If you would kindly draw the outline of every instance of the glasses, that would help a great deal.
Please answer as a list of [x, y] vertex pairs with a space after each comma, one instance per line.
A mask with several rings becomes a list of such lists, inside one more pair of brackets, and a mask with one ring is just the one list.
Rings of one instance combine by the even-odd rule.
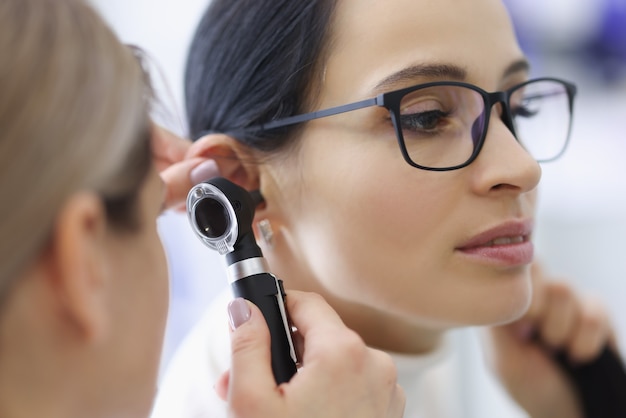
[[553, 78], [537, 78], [517, 85], [508, 90], [490, 93], [476, 86], [467, 83], [447, 81], [426, 83], [381, 94], [374, 98], [313, 112], [280, 119], [230, 132], [233, 135], [268, 131], [373, 106], [385, 107], [388, 111], [400, 149], [406, 162], [412, 166], [425, 170], [444, 171], [459, 169], [472, 163], [478, 156], [486, 138], [492, 107], [499, 103], [499, 117], [527, 152], [540, 163], [557, 159], [566, 149], [570, 134], [574, 98], [576, 93], [576, 86], [569, 82]]

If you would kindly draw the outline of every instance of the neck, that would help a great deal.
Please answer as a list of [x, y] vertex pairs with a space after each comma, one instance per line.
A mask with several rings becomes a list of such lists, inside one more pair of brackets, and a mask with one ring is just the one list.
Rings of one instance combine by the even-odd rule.
[[101, 416], [97, 407], [101, 402], [102, 394], [94, 382], [99, 383], [99, 379], [92, 379], [88, 371], [94, 368], [98, 362], [96, 358], [86, 355], [84, 350], [64, 324], [63, 315], [47, 298], [42, 297], [37, 284], [44, 281], [34, 278], [24, 277], [19, 282], [19, 287], [14, 288], [0, 315], [0, 417], [7, 418], [38, 417], [54, 418], [59, 417], [69, 418], [90, 417], [96, 418]]
[[81, 416], [76, 412], [70, 411], [70, 405], [68, 405], [62, 400], [58, 398], [52, 400], [52, 397], [59, 393], [58, 387], [52, 390], [48, 393], [43, 393], [37, 388], [29, 387], [31, 388], [24, 387], [21, 382], [17, 383], [13, 378], [4, 372], [0, 377], [0, 416], [8, 418], [47, 417], [47, 418], [76, 417]]
[[444, 330], [422, 327], [400, 317], [366, 306], [356, 304], [325, 295], [328, 301], [339, 314], [347, 326], [358, 333], [368, 346], [389, 352], [405, 354], [425, 354], [433, 351], [440, 345]]
[[49, 418], [68, 417], [93, 416], [89, 411], [81, 409], [83, 397], [81, 393], [81, 388], [73, 384], [75, 380], [71, 370], [77, 367], [67, 364], [66, 372], [62, 373], [59, 366], [60, 362], [49, 356], [46, 362], [41, 361], [40, 350], [31, 348], [24, 344], [12, 344], [3, 338], [0, 359], [0, 416], [8, 418], [45, 417]]
[[24, 344], [15, 344], [12, 350], [4, 345], [0, 347], [0, 418], [29, 418], [33, 417], [60, 418], [102, 418], [114, 416], [120, 418], [134, 418], [147, 416], [148, 412], [138, 412], [134, 405], [129, 406], [122, 403], [116, 403], [116, 398], [110, 399], [111, 392], [103, 382], [102, 372], [91, 372], [98, 367], [98, 358], [87, 358], [78, 351], [60, 350], [53, 350], [54, 346], [43, 344], [39, 346], [49, 348], [49, 353], [44, 353], [40, 350], [28, 350]]

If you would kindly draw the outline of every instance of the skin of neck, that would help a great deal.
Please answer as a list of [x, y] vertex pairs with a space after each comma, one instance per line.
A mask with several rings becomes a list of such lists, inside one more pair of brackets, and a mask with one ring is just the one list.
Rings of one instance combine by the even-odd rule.
[[6, 300], [0, 312], [0, 415], [4, 418], [41, 417], [58, 418], [113, 416], [102, 408], [105, 404], [97, 382], [101, 381], [101, 370], [105, 364], [99, 350], [86, 347], [75, 327], [50, 296], [42, 283], [46, 282], [36, 268], [19, 279]]
[[353, 303], [330, 295], [320, 289], [316, 291], [322, 294], [330, 304], [338, 313], [346, 325], [358, 333], [368, 346], [393, 353], [408, 354], [426, 354], [436, 349], [440, 344], [445, 331], [440, 329], [431, 329], [419, 326], [402, 318], [371, 307]]

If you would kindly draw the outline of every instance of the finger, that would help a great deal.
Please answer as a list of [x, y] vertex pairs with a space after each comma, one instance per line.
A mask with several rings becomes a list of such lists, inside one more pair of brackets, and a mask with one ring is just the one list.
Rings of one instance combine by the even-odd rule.
[[[370, 397], [373, 401], [378, 397], [378, 402], [385, 402], [378, 405], [374, 403], [375, 410], [387, 411], [385, 416], [390, 417], [402, 417], [404, 411], [405, 399], [404, 390], [397, 384], [398, 374], [397, 367], [389, 354], [377, 349], [366, 348], [364, 360], [369, 365], [369, 372], [363, 378], [375, 383], [375, 385], [370, 387]], [[382, 397], [379, 395], [388, 395]]]
[[311, 330], [315, 330], [322, 326], [327, 327], [336, 327], [346, 328], [340, 317], [320, 295], [313, 293], [289, 290], [286, 299], [287, 308], [291, 319], [293, 323], [306, 342], [307, 335]]
[[395, 386], [395, 390], [392, 396], [388, 413], [386, 417], [393, 418], [402, 418], [404, 415], [405, 406], [406, 402], [406, 397], [405, 393], [403, 389], [400, 385], [396, 384]]
[[188, 150], [192, 143], [188, 140], [180, 137], [168, 130], [157, 125], [152, 125], [154, 126], [152, 138], [152, 152], [155, 158], [155, 159], [172, 164], [183, 160]]
[[219, 170], [215, 161], [198, 158], [186, 160], [174, 164], [160, 173], [162, 179], [165, 184], [166, 191], [165, 202], [165, 208], [168, 209], [175, 207], [185, 202], [187, 195], [192, 187], [200, 182], [219, 175]]
[[172, 164], [173, 163], [168, 160], [161, 159], [154, 156], [153, 157], [153, 162], [158, 173], [159, 172], [160, 173], [171, 166]]
[[367, 348], [368, 360], [370, 363], [376, 365], [376, 376], [377, 378], [383, 386], [383, 388], [395, 393], [397, 388], [398, 372], [397, 368], [393, 360], [389, 354], [380, 350], [371, 348]]
[[[341, 376], [347, 374], [357, 375], [365, 371], [359, 369], [363, 363], [360, 359], [371, 356], [370, 351], [357, 333], [347, 328], [338, 315], [319, 294], [288, 290], [285, 300], [291, 321], [298, 330], [299, 352], [299, 366], [316, 375], [315, 381], [310, 380], [307, 384], [320, 389], [333, 383], [334, 376]], [[393, 362], [389, 359], [391, 369], [395, 369]]]
[[582, 363], [590, 361], [597, 357], [605, 345], [609, 344], [610, 340], [610, 326], [607, 315], [602, 305], [598, 302], [589, 300], [584, 303], [580, 317], [568, 350], [569, 356], [573, 361]]
[[261, 312], [256, 306], [242, 298], [236, 298], [229, 305], [229, 316], [231, 325], [231, 368], [229, 387], [229, 401], [233, 404], [251, 402], [250, 397], [257, 395], [266, 399], [270, 397], [271, 392], [276, 393], [276, 385], [271, 366], [270, 336], [268, 327]]
[[217, 394], [223, 401], [227, 401], [228, 395], [228, 389], [230, 377], [230, 370], [226, 370], [220, 377], [217, 381], [215, 385], [215, 390]]
[[552, 348], [560, 348], [564, 346], [571, 340], [582, 309], [580, 302], [572, 289], [568, 285], [559, 283], [552, 283], [546, 286], [546, 306], [543, 318], [540, 319], [539, 331], [542, 341]]

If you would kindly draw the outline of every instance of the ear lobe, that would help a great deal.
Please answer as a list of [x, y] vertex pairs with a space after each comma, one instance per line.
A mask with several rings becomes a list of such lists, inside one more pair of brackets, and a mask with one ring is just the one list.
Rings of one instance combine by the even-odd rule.
[[68, 322], [80, 337], [92, 342], [101, 341], [107, 333], [109, 326], [107, 293], [106, 234], [107, 223], [105, 210], [101, 199], [93, 193], [78, 193], [68, 200], [58, 215], [53, 233], [50, 252], [54, 268], [50, 276], [50, 285], [60, 308]]
[[187, 151], [186, 158], [200, 157], [206, 159], [212, 159], [217, 163], [219, 170], [221, 176], [235, 183], [248, 190], [253, 190], [259, 188], [259, 177], [258, 168], [250, 151], [247, 147], [232, 137], [222, 134], [209, 134], [195, 141]]

